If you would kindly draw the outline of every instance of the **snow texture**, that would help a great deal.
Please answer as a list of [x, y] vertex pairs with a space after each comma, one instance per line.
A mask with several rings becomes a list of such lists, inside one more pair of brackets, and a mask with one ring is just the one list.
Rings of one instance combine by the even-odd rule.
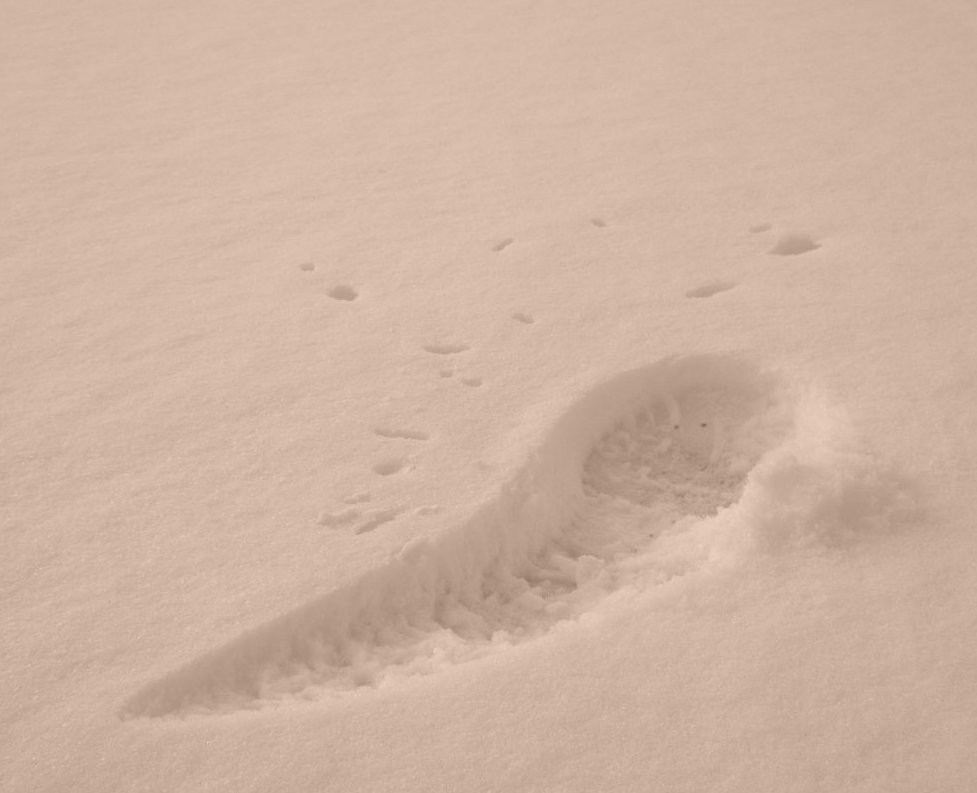
[[977, 13], [962, 0], [677, 2], [559, 0], [146, 2], [7, 2], [0, 37], [0, 792], [54, 793], [436, 793], [758, 793], [971, 793], [977, 789], [977, 533], [973, 529], [977, 444]]

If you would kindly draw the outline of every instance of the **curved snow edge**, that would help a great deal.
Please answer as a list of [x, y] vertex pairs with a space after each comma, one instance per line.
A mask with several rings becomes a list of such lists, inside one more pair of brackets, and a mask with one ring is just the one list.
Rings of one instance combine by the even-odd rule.
[[[513, 604], [511, 581], [538, 572], [537, 559], [584, 510], [581, 470], [597, 441], [649, 399], [705, 386], [770, 397], [783, 414], [788, 436], [757, 461], [736, 504], [698, 522], [685, 541], [706, 549], [707, 560], [727, 566], [746, 556], [804, 544], [833, 545], [856, 533], [877, 531], [898, 522], [911, 507], [901, 480], [882, 470], [848, 441], [844, 417], [821, 399], [790, 390], [788, 383], [735, 356], [702, 355], [668, 359], [615, 376], [581, 397], [553, 424], [524, 465], [495, 498], [478, 508], [468, 521], [437, 536], [411, 541], [385, 564], [351, 583], [246, 633], [143, 688], [121, 707], [121, 718], [217, 713], [259, 707], [273, 701], [300, 696], [323, 683], [342, 690], [377, 683], [390, 668], [426, 671], [453, 660], [474, 658], [497, 643], [510, 644], [543, 632], [561, 619], [530, 599], [537, 613], [524, 636], [519, 614], [512, 624], [486, 623], [472, 604], [481, 606], [497, 598]], [[467, 643], [460, 656], [437, 639], [444, 634]], [[636, 577], [650, 569], [636, 558]]]

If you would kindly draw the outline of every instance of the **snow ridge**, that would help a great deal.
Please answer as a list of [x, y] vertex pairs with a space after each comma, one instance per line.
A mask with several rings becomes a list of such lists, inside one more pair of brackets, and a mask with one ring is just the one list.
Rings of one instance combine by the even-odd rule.
[[355, 582], [253, 630], [141, 689], [121, 708], [121, 718], [220, 713], [259, 708], [296, 699], [319, 699], [472, 660], [542, 636], [559, 622], [576, 619], [622, 589], [644, 590], [678, 576], [733, 565], [746, 554], [772, 552], [813, 543], [829, 546], [897, 525], [913, 511], [904, 483], [848, 442], [842, 414], [746, 361], [728, 355], [672, 358], [617, 376], [585, 396], [558, 421], [518, 475], [464, 525], [435, 537], [409, 543], [385, 565]]

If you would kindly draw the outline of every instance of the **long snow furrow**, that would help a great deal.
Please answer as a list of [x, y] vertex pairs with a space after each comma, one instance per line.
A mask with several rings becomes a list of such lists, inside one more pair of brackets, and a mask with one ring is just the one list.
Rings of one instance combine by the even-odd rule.
[[214, 713], [266, 706], [294, 698], [320, 698], [365, 686], [386, 685], [401, 677], [430, 673], [542, 636], [559, 621], [574, 620], [623, 587], [646, 588], [740, 554], [811, 541], [822, 542], [899, 521], [909, 507], [902, 484], [840, 441], [843, 422], [820, 404], [813, 407], [774, 377], [735, 357], [696, 356], [666, 360], [616, 377], [584, 397], [559, 420], [519, 474], [465, 525], [431, 539], [410, 542], [390, 562], [354, 583], [249, 632], [140, 690], [122, 707], [125, 718]]

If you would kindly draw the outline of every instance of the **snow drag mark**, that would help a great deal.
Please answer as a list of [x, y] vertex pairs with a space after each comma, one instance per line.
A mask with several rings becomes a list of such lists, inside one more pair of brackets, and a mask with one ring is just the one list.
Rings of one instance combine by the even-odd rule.
[[[251, 631], [137, 692], [122, 708], [122, 718], [219, 713], [284, 705], [291, 701], [336, 697], [357, 688], [395, 685], [405, 677], [428, 674], [542, 637], [559, 622], [575, 620], [624, 587], [645, 592], [675, 577], [737, 567], [737, 561], [751, 554], [782, 552], [814, 541], [828, 546], [842, 542], [846, 531], [877, 530], [898, 518], [899, 489], [864, 455], [853, 454], [835, 440], [836, 420], [823, 404], [792, 391], [784, 382], [735, 357], [697, 356], [665, 360], [615, 377], [570, 406], [531, 454], [528, 463], [463, 525], [431, 538], [413, 539], [384, 565], [351, 584]], [[689, 577], [689, 587], [707, 579]]]
[[500, 252], [514, 243], [515, 240], [512, 238], [505, 238], [492, 247], [493, 252]]

